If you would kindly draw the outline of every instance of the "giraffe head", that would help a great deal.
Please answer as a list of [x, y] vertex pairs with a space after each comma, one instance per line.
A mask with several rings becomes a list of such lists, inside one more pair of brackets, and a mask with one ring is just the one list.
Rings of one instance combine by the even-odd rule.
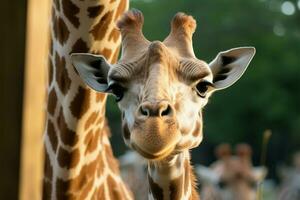
[[72, 61], [82, 79], [92, 88], [97, 91], [110, 93], [114, 95], [123, 114], [123, 135], [126, 143], [147, 159], [158, 160], [179, 152], [198, 146], [202, 140], [202, 109], [207, 103], [209, 96], [215, 91], [229, 87], [241, 77], [255, 53], [255, 49], [251, 47], [236, 48], [219, 53], [214, 60], [208, 63], [195, 57], [192, 45], [192, 36], [196, 27], [196, 22], [192, 17], [182, 13], [177, 13], [171, 23], [171, 31], [164, 41], [149, 41], [143, 36], [142, 29], [144, 19], [142, 13], [136, 10], [132, 10], [123, 15], [117, 24], [122, 36], [122, 55], [117, 64], [111, 65], [102, 55], [82, 54], [72, 54]]

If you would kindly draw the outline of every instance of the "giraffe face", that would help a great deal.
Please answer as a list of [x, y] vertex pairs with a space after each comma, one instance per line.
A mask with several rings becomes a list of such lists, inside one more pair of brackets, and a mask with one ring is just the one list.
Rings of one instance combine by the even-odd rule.
[[[116, 97], [119, 107], [123, 114], [123, 135], [126, 143], [145, 157], [149, 159], [159, 159], [165, 157], [171, 153], [198, 146], [202, 139], [202, 117], [201, 110], [207, 102], [208, 97], [211, 93], [213, 87], [212, 80], [212, 73], [207, 63], [197, 59], [185, 59], [177, 56], [166, 46], [161, 42], [156, 42], [151, 43], [147, 49], [136, 62], [130, 63], [119, 63], [112, 67], [108, 74], [108, 86], [111, 91]], [[128, 73], [123, 73], [126, 69]]]
[[107, 63], [104, 57], [90, 54], [72, 54], [72, 61], [82, 79], [92, 88], [100, 92], [107, 92], [114, 95], [123, 114], [123, 134], [126, 144], [148, 159], [155, 160], [163, 159], [170, 155], [198, 146], [202, 140], [202, 109], [206, 104], [212, 92], [232, 85], [243, 73], [254, 54], [254, 48], [248, 47], [232, 49], [228, 51], [219, 53], [215, 59], [209, 64], [195, 57], [191, 43], [191, 36], [195, 28], [195, 20], [190, 16], [180, 13], [176, 15], [172, 21], [172, 29], [170, 35], [162, 42], [157, 41], [151, 42], [145, 39], [141, 32], [143, 18], [140, 12], [134, 10], [124, 15], [118, 24], [122, 37], [122, 56], [118, 63], [113, 65]]

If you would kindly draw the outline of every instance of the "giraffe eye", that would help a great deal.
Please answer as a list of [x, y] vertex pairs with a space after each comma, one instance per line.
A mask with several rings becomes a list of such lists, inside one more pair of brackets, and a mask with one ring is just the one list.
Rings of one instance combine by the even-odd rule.
[[125, 88], [120, 85], [116, 83], [112, 83], [114, 84], [109, 85], [107, 89], [105, 90], [107, 91], [109, 91], [117, 98], [115, 99], [116, 101], [117, 102], [121, 101], [124, 95], [125, 89]]
[[213, 85], [213, 84], [207, 81], [200, 81], [196, 86], [195, 88], [198, 96], [201, 96], [199, 97], [205, 98], [209, 88]]

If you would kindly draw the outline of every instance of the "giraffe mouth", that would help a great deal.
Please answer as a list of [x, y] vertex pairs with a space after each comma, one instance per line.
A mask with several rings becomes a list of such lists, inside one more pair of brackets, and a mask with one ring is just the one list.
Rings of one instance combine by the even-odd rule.
[[157, 153], [153, 154], [147, 152], [143, 150], [135, 144], [132, 144], [132, 148], [137, 151], [140, 155], [147, 159], [152, 160], [160, 160], [166, 157], [171, 154], [174, 150], [176, 145], [170, 145], [168, 148], [164, 149], [161, 151]]

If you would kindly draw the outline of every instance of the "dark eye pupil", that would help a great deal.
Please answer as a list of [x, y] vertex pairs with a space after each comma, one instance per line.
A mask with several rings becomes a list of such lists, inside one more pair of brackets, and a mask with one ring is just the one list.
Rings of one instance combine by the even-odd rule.
[[203, 82], [199, 82], [196, 86], [197, 93], [200, 97], [204, 98], [206, 95], [207, 89], [208, 91], [208, 86], [212, 85], [210, 84], [212, 83], [205, 81], [201, 81]]
[[113, 94], [116, 96], [117, 100], [117, 101], [121, 100], [121, 99], [123, 96], [123, 92], [121, 88], [119, 87], [115, 87], [117, 88], [112, 89]]
[[114, 85], [110, 85], [109, 88], [110, 90], [111, 88], [111, 92], [115, 95], [116, 99], [117, 102], [121, 100], [123, 98], [125, 89], [121, 86], [117, 84], [112, 84]]
[[202, 83], [203, 84], [199, 83], [197, 86], [197, 90], [201, 93], [205, 93], [207, 91], [208, 87], [207, 85]]

